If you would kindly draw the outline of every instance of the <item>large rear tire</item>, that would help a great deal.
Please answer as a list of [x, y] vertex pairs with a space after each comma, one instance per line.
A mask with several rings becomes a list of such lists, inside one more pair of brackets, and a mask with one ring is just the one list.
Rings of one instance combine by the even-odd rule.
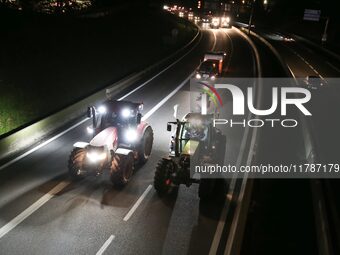
[[156, 170], [154, 178], [154, 186], [157, 192], [160, 196], [168, 194], [170, 194], [173, 188], [173, 184], [171, 178], [171, 174], [173, 173], [174, 169], [174, 164], [170, 161], [165, 159], [161, 159], [158, 164], [156, 168]]
[[143, 137], [139, 146], [138, 151], [138, 163], [142, 165], [146, 163], [151, 154], [154, 137], [152, 128], [150, 127], [151, 126], [147, 127], [143, 135]]
[[126, 185], [129, 182], [134, 171], [134, 158], [132, 152], [127, 155], [119, 154], [115, 154], [115, 155], [112, 161], [111, 168], [111, 180], [115, 187], [122, 187]]
[[83, 166], [83, 162], [85, 158], [86, 152], [86, 150], [82, 148], [74, 148], [71, 153], [69, 158], [68, 165], [68, 172], [70, 176], [73, 180], [78, 180], [82, 178], [83, 177], [81, 174], [81, 170]]

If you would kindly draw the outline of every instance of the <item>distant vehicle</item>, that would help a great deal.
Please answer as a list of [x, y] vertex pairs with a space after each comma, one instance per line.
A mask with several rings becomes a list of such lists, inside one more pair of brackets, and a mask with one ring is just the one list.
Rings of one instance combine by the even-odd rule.
[[196, 73], [196, 79], [206, 79], [211, 78], [209, 79], [214, 80], [218, 75], [218, 61], [214, 60], [206, 60], [208, 61], [203, 61], [200, 65]]
[[92, 119], [93, 124], [87, 128], [88, 133], [92, 134], [93, 137], [90, 142], [76, 142], [73, 146], [74, 148], [69, 158], [68, 167], [68, 171], [71, 178], [76, 180], [88, 175], [101, 175], [105, 170], [109, 171], [111, 180], [115, 186], [122, 186], [128, 183], [134, 171], [136, 165], [144, 164], [148, 159], [151, 153], [153, 141], [153, 131], [150, 125], [142, 120], [141, 110], [144, 104], [125, 101], [106, 100], [97, 110], [94, 106], [88, 107], [88, 117]]
[[189, 11], [188, 14], [188, 18], [189, 20], [193, 20], [194, 19], [194, 15], [193, 11]]
[[320, 77], [311, 75], [312, 76], [308, 76], [304, 79], [304, 83], [307, 88], [311, 90], [316, 90], [320, 89], [324, 87], [324, 82]]
[[217, 61], [218, 65], [218, 75], [221, 76], [223, 72], [223, 68], [226, 55], [226, 53], [222, 51], [217, 51], [219, 52], [207, 52], [204, 56], [204, 61], [208, 61], [209, 60], [213, 61]]
[[222, 16], [224, 17], [221, 17], [221, 27], [224, 28], [230, 28], [231, 26], [230, 22], [230, 20], [231, 22], [230, 17], [226, 16]]
[[206, 15], [202, 17], [201, 20], [202, 24], [206, 24], [207, 25], [211, 23], [211, 17], [207, 15]]
[[220, 18], [216, 17], [215, 17], [213, 18], [212, 19], [210, 25], [211, 29], [212, 28], [218, 29], [219, 28], [221, 24], [220, 22]]
[[224, 58], [225, 60], [226, 53], [224, 52], [209, 52], [204, 55], [204, 59], [203, 61], [196, 72], [195, 78], [198, 79], [206, 79], [211, 78], [209, 79], [213, 80], [218, 77], [222, 76], [223, 72]]

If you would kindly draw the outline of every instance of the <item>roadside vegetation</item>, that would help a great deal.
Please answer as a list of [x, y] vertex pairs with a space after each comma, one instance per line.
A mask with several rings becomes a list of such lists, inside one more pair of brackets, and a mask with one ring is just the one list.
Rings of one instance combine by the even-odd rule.
[[[95, 92], [133, 72], [138, 71], [161, 59], [181, 46], [192, 38], [195, 33], [196, 28], [187, 22], [159, 9], [154, 9], [145, 7], [132, 10], [121, 10], [106, 16], [98, 16], [47, 15], [35, 13], [27, 13], [4, 9], [0, 9], [0, 135], [5, 135], [51, 114]], [[178, 31], [177, 37], [173, 38], [174, 29]]]

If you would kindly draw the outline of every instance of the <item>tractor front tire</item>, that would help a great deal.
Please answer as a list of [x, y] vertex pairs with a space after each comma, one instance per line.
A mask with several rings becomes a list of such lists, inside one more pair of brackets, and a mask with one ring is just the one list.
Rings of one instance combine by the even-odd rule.
[[69, 158], [68, 165], [68, 172], [70, 176], [73, 180], [78, 180], [82, 178], [83, 176], [80, 174], [86, 154], [86, 150], [82, 148], [74, 148], [71, 153]]
[[111, 164], [111, 180], [115, 187], [122, 187], [126, 185], [129, 182], [134, 171], [134, 158], [132, 152], [127, 155], [119, 154], [115, 154]]
[[151, 127], [149, 127], [151, 126], [147, 127], [143, 135], [143, 137], [139, 146], [138, 151], [138, 163], [141, 165], [145, 164], [151, 154], [154, 137], [153, 131]]
[[161, 159], [163, 160], [160, 160], [156, 168], [156, 170], [154, 178], [154, 186], [157, 192], [160, 196], [166, 195], [171, 193], [173, 187], [171, 177], [171, 175], [173, 171], [174, 166], [172, 162], [166, 159]]

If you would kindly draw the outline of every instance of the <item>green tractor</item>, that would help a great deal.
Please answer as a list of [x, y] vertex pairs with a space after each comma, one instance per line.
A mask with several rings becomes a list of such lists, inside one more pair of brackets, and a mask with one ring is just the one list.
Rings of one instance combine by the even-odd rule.
[[178, 188], [179, 184], [184, 184], [188, 187], [195, 183], [199, 183], [199, 196], [201, 200], [211, 199], [216, 194], [218, 179], [203, 178], [190, 174], [190, 164], [194, 165], [207, 166], [213, 164], [224, 165], [224, 156], [226, 145], [226, 138], [219, 129], [215, 128], [212, 123], [213, 115], [203, 115], [199, 113], [188, 113], [182, 121], [168, 122], [167, 126], [167, 130], [171, 132], [174, 125], [176, 128], [172, 135], [170, 144], [169, 155], [161, 159], [157, 166], [154, 178], [154, 187], [159, 195], [166, 195], [171, 193]]

